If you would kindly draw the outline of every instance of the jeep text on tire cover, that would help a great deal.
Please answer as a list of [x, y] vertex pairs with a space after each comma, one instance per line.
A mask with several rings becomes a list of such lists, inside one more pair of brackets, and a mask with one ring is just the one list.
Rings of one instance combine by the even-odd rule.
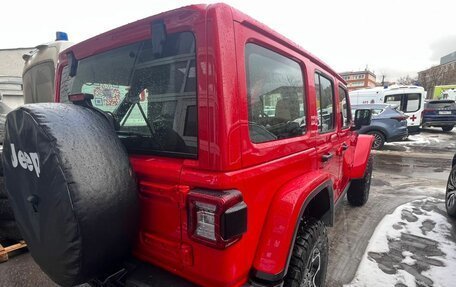
[[[281, 35], [239, 11], [224, 4], [188, 6], [131, 23], [72, 46], [60, 54], [56, 77], [56, 100], [65, 103], [72, 102], [106, 113], [114, 122], [114, 129], [128, 152], [130, 162], [137, 178], [140, 209], [139, 229], [132, 253], [136, 259], [157, 266], [191, 282], [203, 286], [241, 286], [249, 282], [273, 285], [296, 286], [315, 282], [319, 285], [324, 283], [328, 251], [326, 227], [333, 223], [335, 205], [348, 193], [352, 204], [363, 205], [368, 199], [372, 164], [368, 164], [373, 137], [366, 135], [357, 135], [352, 128], [353, 123], [345, 81], [327, 65]], [[371, 114], [366, 110], [364, 120]]]
[[11, 155], [12, 163], [13, 167], [17, 167], [19, 165], [24, 169], [31, 171], [35, 171], [37, 177], [39, 177], [40, 171], [40, 166], [38, 154], [34, 152], [27, 153], [20, 150], [17, 151], [17, 155], [16, 152], [15, 146], [14, 144], [10, 144], [11, 148]]

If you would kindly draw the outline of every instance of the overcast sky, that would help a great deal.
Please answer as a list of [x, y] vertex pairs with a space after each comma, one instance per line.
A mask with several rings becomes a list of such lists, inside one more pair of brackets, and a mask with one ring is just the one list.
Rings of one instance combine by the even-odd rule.
[[[358, 0], [276, 1], [254, 0], [226, 0], [225, 2], [246, 13], [284, 35], [323, 60], [339, 72], [361, 70], [367, 68], [377, 74], [377, 81], [385, 74], [387, 80], [394, 80], [398, 77], [408, 75], [415, 76], [417, 72], [439, 63], [440, 57], [456, 50], [456, 1], [452, 0], [413, 1], [409, 0], [386, 0], [378, 1]], [[112, 1], [98, 0], [58, 1], [4, 0], [0, 17], [0, 49], [23, 47], [30, 47], [53, 40], [56, 30], [68, 32], [71, 41], [78, 42], [108, 30], [139, 19], [189, 4], [221, 2], [206, 0], [195, 1], [179, 0], [127, 0]]]

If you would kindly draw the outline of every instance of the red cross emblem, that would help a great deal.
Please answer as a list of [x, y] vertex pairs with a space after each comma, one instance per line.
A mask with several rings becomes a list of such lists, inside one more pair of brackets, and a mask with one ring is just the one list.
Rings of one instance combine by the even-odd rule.
[[412, 121], [416, 121], [414, 120], [417, 119], [414, 113], [411, 118], [410, 116], [410, 118]]

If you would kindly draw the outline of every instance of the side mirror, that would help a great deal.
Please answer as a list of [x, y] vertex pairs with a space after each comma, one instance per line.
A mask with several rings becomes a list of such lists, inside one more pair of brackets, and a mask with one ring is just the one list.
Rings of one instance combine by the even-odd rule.
[[358, 130], [363, 126], [371, 125], [369, 124], [371, 123], [372, 111], [369, 109], [359, 109], [355, 111], [354, 127], [352, 127], [352, 130]]

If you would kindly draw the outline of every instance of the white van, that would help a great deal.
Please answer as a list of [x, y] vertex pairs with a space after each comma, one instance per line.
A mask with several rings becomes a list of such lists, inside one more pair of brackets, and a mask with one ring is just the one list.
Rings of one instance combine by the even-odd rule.
[[59, 53], [72, 45], [72, 43], [68, 42], [66, 33], [61, 32], [57, 32], [56, 41], [36, 46], [35, 49], [27, 53], [22, 56], [25, 62], [22, 76], [23, 84], [24, 103], [54, 102], [54, 86], [55, 70], [57, 66]]
[[452, 100], [456, 101], [456, 89], [454, 88], [450, 89], [448, 89], [443, 92], [442, 93], [442, 98], [440, 99], [448, 100]]
[[426, 97], [426, 93], [423, 87], [415, 86], [402, 86], [394, 85], [387, 88], [379, 87], [368, 89], [364, 89], [353, 91], [349, 93], [351, 102], [352, 105], [359, 104], [364, 104], [385, 103], [398, 106], [398, 110], [402, 111], [408, 116], [407, 123], [409, 134], [419, 133], [422, 115], [422, 111], [424, 110], [424, 101]]

